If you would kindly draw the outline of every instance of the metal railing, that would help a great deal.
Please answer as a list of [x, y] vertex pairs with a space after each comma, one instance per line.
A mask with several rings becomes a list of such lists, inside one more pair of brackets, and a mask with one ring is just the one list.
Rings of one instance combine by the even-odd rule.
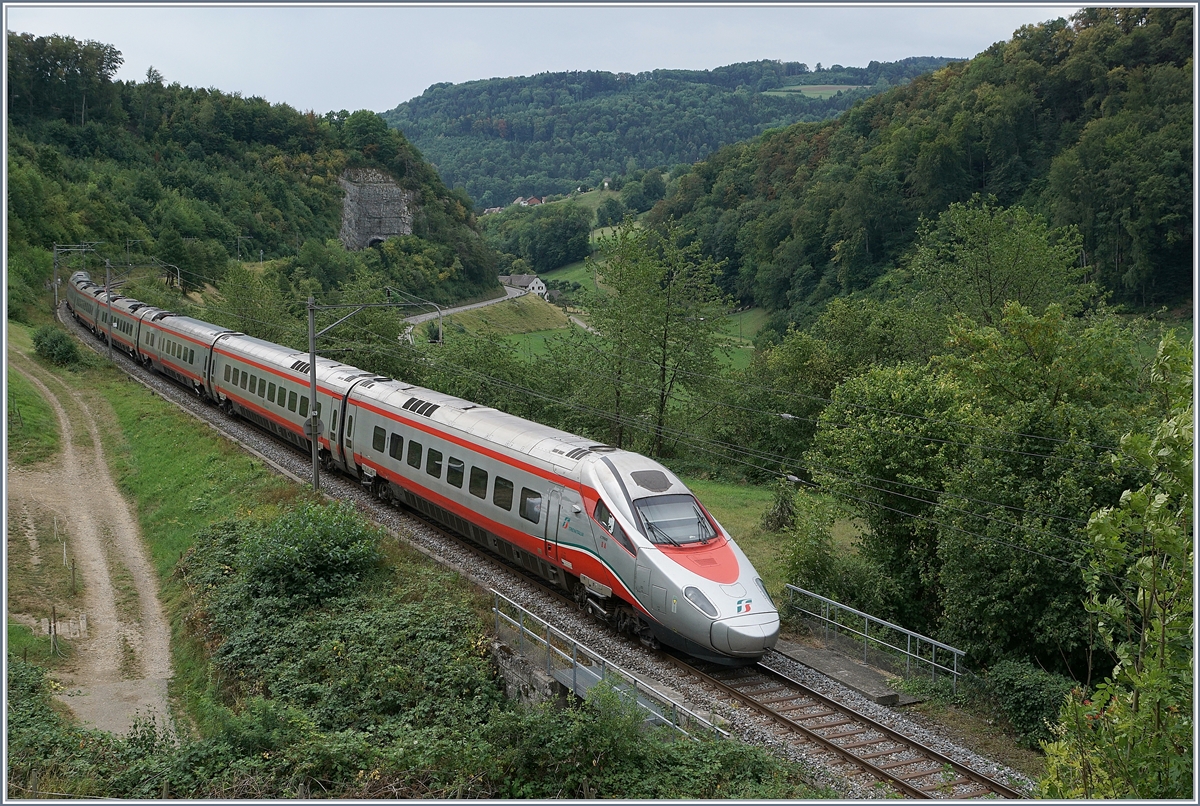
[[958, 680], [965, 672], [960, 661], [966, 655], [964, 651], [790, 584], [786, 584], [788, 611], [819, 622], [825, 642], [830, 643], [830, 631], [834, 636], [847, 635], [862, 643], [864, 663], [868, 661], [868, 650], [873, 648], [893, 662], [889, 664], [899, 673], [896, 661], [903, 660], [905, 676], [911, 675], [913, 666], [928, 667], [932, 680], [936, 680], [938, 670], [952, 677], [952, 688], [956, 693]]
[[633, 675], [610, 662], [603, 656], [555, 629], [543, 620], [493, 589], [496, 635], [535, 666], [559, 682], [577, 697], [584, 699], [591, 688], [604, 681], [627, 702], [644, 711], [646, 723], [652, 726], [669, 726], [688, 738], [698, 731], [728, 738], [729, 733], [675, 700], [640, 681]]

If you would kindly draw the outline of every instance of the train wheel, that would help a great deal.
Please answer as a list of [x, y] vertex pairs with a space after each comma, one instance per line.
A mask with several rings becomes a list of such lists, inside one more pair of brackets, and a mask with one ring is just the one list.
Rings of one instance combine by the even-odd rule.
[[586, 611], [587, 603], [587, 591], [583, 584], [579, 582], [575, 582], [573, 588], [573, 598], [579, 611]]

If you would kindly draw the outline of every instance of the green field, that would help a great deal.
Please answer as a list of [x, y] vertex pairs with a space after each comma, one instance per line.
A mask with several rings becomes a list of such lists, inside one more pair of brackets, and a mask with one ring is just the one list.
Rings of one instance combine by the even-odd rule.
[[465, 331], [473, 336], [492, 335], [513, 335], [567, 328], [568, 319], [561, 309], [534, 295], [530, 294], [516, 299], [458, 313], [445, 318], [444, 327], [448, 338], [453, 338], [453, 333]]
[[765, 91], [761, 94], [784, 97], [798, 93], [810, 97], [823, 99], [832, 97], [841, 92], [862, 88], [863, 85], [796, 85], [780, 87]]
[[11, 369], [8, 375], [7, 413], [8, 421], [8, 455], [11, 462], [20, 465], [33, 464], [50, 458], [58, 451], [60, 443], [59, 424], [50, 406], [35, 387], [19, 372]]

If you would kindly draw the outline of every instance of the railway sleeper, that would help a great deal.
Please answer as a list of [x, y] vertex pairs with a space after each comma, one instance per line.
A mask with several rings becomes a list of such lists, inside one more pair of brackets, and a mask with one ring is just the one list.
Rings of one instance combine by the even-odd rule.
[[960, 777], [952, 781], [928, 785], [921, 787], [917, 787], [923, 791], [931, 791], [958, 786], [972, 782], [970, 778]]

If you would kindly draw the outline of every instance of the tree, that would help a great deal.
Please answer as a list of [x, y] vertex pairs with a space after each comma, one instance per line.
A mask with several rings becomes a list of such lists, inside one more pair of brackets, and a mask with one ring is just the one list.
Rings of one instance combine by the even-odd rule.
[[1181, 345], [1172, 334], [1160, 343], [1150, 376], [1155, 392], [1168, 400], [1169, 413], [1152, 434], [1126, 434], [1114, 463], [1132, 463], [1151, 476], [1147, 483], [1124, 492], [1117, 506], [1098, 509], [1088, 521], [1087, 604], [1106, 646], [1118, 659], [1112, 675], [1090, 693], [1077, 688], [1064, 705], [1055, 741], [1046, 745], [1047, 775], [1040, 785], [1040, 796], [1054, 798], [1186, 799], [1194, 796], [1193, 763], [1194, 600], [1194, 507], [1192, 497], [1194, 446], [1192, 393], [1193, 345]]
[[613, 415], [615, 443], [620, 446], [627, 441], [626, 426], [642, 418], [648, 423], [639, 427], [650, 432], [648, 451], [658, 457], [665, 454], [670, 407], [681, 389], [696, 386], [703, 375], [714, 373], [716, 342], [725, 303], [714, 281], [718, 266], [708, 259], [699, 258], [697, 245], [683, 246], [676, 228], [662, 234], [641, 228], [628, 216], [614, 234], [600, 243], [601, 259], [592, 264], [599, 284], [605, 289], [590, 300], [591, 324], [599, 333], [599, 351], [591, 363], [595, 369], [591, 374], [606, 391], [601, 398]]
[[1005, 303], [1014, 300], [1038, 315], [1051, 302], [1074, 308], [1095, 289], [1082, 281], [1087, 269], [1080, 262], [1080, 237], [1073, 226], [1051, 230], [1042, 219], [1019, 206], [1006, 209], [998, 206], [994, 198], [974, 196], [968, 204], [953, 203], [935, 223], [923, 219], [909, 267], [918, 283], [928, 292], [943, 311], [964, 315], [987, 324], [995, 324]]

